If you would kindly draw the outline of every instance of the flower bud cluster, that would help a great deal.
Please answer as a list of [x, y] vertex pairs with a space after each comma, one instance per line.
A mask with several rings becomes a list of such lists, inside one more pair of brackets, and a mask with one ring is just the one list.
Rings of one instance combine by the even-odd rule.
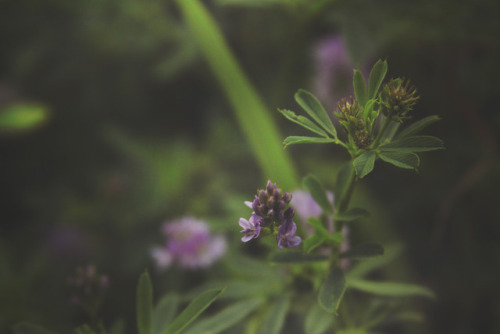
[[242, 238], [243, 243], [260, 236], [263, 228], [276, 235], [279, 248], [285, 247], [289, 248], [298, 246], [301, 242], [301, 238], [295, 235], [297, 227], [293, 221], [294, 211], [289, 205], [292, 198], [291, 194], [287, 192], [283, 193], [278, 187], [269, 180], [265, 189], [259, 189], [252, 202], [245, 202], [246, 205], [254, 210], [249, 220], [240, 217], [239, 225], [244, 229], [240, 232], [246, 234]]
[[99, 275], [94, 265], [90, 264], [85, 267], [79, 266], [76, 270], [75, 276], [69, 278], [68, 282], [73, 291], [72, 302], [76, 305], [80, 306], [89, 313], [96, 312], [107, 290], [109, 283], [109, 279], [107, 275]]
[[395, 79], [391, 79], [383, 88], [380, 94], [380, 102], [381, 111], [386, 117], [390, 117], [394, 121], [401, 122], [405, 119], [409, 118], [407, 115], [413, 108], [419, 98], [416, 89], [410, 85], [410, 81], [403, 78], [397, 78]]
[[336, 113], [335, 113], [339, 119], [340, 124], [344, 127], [347, 132], [352, 138], [357, 147], [362, 148], [368, 147], [372, 143], [373, 139], [366, 122], [364, 118], [362, 117], [358, 103], [359, 102], [352, 97], [350, 99], [342, 98], [340, 102], [336, 104], [338, 109]]

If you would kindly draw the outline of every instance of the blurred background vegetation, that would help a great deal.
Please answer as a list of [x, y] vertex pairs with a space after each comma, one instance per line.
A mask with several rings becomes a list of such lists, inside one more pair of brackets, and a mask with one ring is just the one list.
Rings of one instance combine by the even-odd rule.
[[[214, 230], [226, 233], [232, 250], [240, 248], [238, 218], [249, 214], [241, 204], [268, 180], [252, 151], [224, 91], [213, 74], [175, 2], [168, 0], [145, 1], [131, 0], [0, 0], [0, 118], [4, 119], [0, 135], [0, 333], [21, 321], [30, 321], [67, 333], [86, 319], [70, 302], [71, 292], [67, 282], [77, 266], [93, 262], [111, 281], [102, 314], [106, 324], [124, 318], [133, 334], [135, 288], [139, 274], [149, 267], [158, 293], [174, 289], [182, 292], [212, 277], [224, 274], [224, 268], [192, 273], [170, 270], [167, 275], [155, 272], [149, 254], [150, 246], [163, 242], [159, 231], [161, 222], [188, 214], [206, 218]], [[301, 131], [274, 111], [278, 108], [297, 109], [292, 96], [299, 87], [315, 92], [314, 83], [321, 69], [315, 61], [315, 47], [327, 37], [341, 36], [354, 67], [369, 68], [378, 58], [388, 58], [389, 75], [410, 77], [421, 96], [414, 119], [437, 113], [443, 119], [428, 131], [444, 139], [447, 150], [425, 154], [418, 174], [379, 164], [358, 190], [359, 199], [376, 212], [373, 220], [353, 232], [375, 241], [399, 241], [405, 245], [404, 258], [391, 269], [395, 275], [431, 287], [439, 297], [435, 302], [421, 301], [424, 318], [404, 330], [409, 333], [500, 333], [500, 242], [499, 188], [500, 184], [498, 95], [500, 90], [500, 5], [497, 1], [319, 0], [204, 0], [241, 67], [267, 107], [283, 138]], [[332, 188], [338, 163], [347, 158], [336, 148], [328, 145], [287, 148], [300, 177], [312, 171]], [[10, 118], [14, 107], [23, 115]], [[391, 332], [402, 333], [398, 326]]]

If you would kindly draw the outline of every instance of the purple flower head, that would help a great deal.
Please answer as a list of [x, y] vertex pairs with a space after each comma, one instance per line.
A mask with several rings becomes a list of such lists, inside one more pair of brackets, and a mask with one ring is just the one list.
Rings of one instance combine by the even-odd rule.
[[261, 229], [260, 223], [262, 219], [259, 215], [258, 217], [254, 212], [248, 221], [247, 219], [241, 218], [240, 217], [239, 224], [243, 229], [241, 232], [246, 234], [240, 239], [244, 242], [247, 242], [259, 236]]
[[[288, 192], [284, 193], [274, 184], [269, 179], [265, 189], [259, 189], [256, 196], [255, 194], [254, 200], [251, 204], [251, 207], [256, 215], [262, 218], [261, 225], [266, 226], [274, 222], [278, 224], [282, 224], [284, 219], [284, 211], [286, 207], [290, 202], [292, 197]], [[244, 202], [249, 206], [249, 202]]]
[[152, 249], [151, 254], [159, 269], [164, 269], [176, 262], [180, 267], [192, 269], [199, 268], [208, 267], [225, 253], [226, 247], [226, 240], [221, 236], [212, 236], [208, 226], [204, 221], [191, 217], [185, 217], [178, 220], [164, 223], [163, 231], [167, 239], [164, 247], [156, 247]]
[[298, 236], [296, 236], [297, 227], [295, 223], [292, 219], [286, 219], [284, 223], [279, 227], [277, 239], [278, 243], [278, 246], [281, 250], [283, 247], [289, 248], [293, 248], [301, 244], [301, 238]]

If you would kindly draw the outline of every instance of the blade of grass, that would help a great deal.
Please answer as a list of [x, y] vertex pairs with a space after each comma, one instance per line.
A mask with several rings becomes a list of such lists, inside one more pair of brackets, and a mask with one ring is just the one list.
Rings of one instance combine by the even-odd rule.
[[281, 137], [275, 124], [268, 110], [243, 72], [224, 39], [216, 23], [201, 2], [197, 0], [176, 0], [184, 19], [198, 43], [205, 58], [224, 91], [233, 108], [239, 123], [256, 157], [265, 176], [280, 184], [284, 189], [293, 189], [298, 187], [298, 178], [295, 170], [288, 155], [283, 149], [281, 143]]

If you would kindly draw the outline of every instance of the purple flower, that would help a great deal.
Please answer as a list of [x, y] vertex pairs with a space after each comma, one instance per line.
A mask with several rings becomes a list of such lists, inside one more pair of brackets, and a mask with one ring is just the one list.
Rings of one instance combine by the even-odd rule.
[[[317, 204], [309, 193], [309, 192], [302, 190], [297, 190], [292, 193], [293, 196], [290, 204], [295, 210], [301, 221], [306, 222], [309, 218], [313, 217], [317, 217], [321, 215], [323, 211], [322, 211], [321, 207]], [[327, 195], [329, 201], [333, 207], [334, 199], [334, 194], [328, 190]]]
[[296, 236], [297, 227], [295, 223], [291, 218], [287, 218], [281, 226], [279, 227], [277, 239], [278, 243], [278, 246], [281, 250], [284, 247], [288, 248], [292, 248], [298, 246], [301, 242], [301, 238], [298, 236]]
[[330, 35], [317, 43], [314, 49], [313, 54], [315, 66], [314, 91], [318, 98], [329, 108], [333, 108], [336, 102], [340, 97], [351, 94], [351, 85], [347, 84], [352, 80], [352, 62], [349, 56], [341, 36], [337, 35]]
[[185, 217], [178, 220], [170, 222], [166, 222], [163, 227], [163, 231], [167, 239], [164, 247], [155, 247], [150, 251], [159, 269], [164, 269], [170, 266], [175, 262], [181, 267], [191, 269], [208, 267], [225, 253], [226, 249], [226, 240], [221, 236], [212, 236], [208, 226], [204, 221], [191, 217]]
[[244, 229], [240, 232], [246, 234], [240, 239], [244, 242], [247, 242], [254, 238], [256, 238], [259, 236], [261, 229], [260, 223], [262, 219], [262, 218], [253, 213], [249, 220], [243, 219], [245, 218], [240, 218], [239, 223], [239, 225]]

